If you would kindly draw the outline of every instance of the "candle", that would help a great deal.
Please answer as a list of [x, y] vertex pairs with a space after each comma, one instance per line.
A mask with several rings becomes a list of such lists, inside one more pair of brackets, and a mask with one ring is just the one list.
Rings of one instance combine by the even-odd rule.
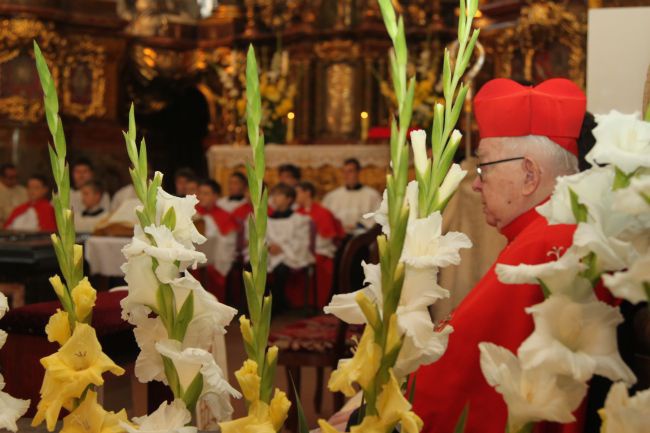
[[363, 111], [360, 115], [361, 119], [361, 142], [364, 143], [367, 141], [369, 128], [369, 116], [367, 112]]
[[287, 114], [287, 123], [286, 142], [287, 144], [291, 144], [294, 140], [294, 123], [295, 115], [292, 111]]

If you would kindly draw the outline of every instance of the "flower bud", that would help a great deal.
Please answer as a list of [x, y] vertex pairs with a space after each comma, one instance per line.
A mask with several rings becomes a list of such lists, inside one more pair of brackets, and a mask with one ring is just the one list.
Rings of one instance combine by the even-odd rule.
[[427, 170], [429, 161], [426, 150], [426, 132], [423, 130], [415, 130], [410, 133], [411, 143], [413, 149], [415, 168], [419, 176], [423, 177]]
[[250, 321], [249, 319], [242, 315], [239, 320], [240, 322], [240, 328], [243, 338], [248, 345], [253, 345], [254, 339]]
[[60, 299], [65, 299], [66, 295], [66, 289], [59, 275], [55, 275], [55, 276], [49, 278], [49, 280], [55, 292]]

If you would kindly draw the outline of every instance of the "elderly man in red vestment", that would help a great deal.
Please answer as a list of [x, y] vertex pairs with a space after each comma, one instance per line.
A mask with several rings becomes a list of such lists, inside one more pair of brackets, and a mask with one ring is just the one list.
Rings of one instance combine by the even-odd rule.
[[[502, 433], [506, 429], [507, 409], [502, 397], [485, 381], [480, 369], [478, 344], [485, 341], [494, 343], [515, 352], [524, 339], [533, 331], [533, 320], [523, 309], [543, 301], [542, 289], [535, 285], [507, 285], [499, 282], [495, 273], [496, 263], [512, 264], [537, 264], [553, 260], [571, 245], [575, 226], [551, 225], [534, 209], [551, 195], [557, 177], [577, 173], [577, 142], [586, 106], [586, 97], [576, 85], [566, 79], [552, 79], [533, 87], [522, 86], [508, 79], [497, 79], [486, 83], [473, 100], [481, 138], [478, 150], [478, 176], [472, 188], [481, 194], [484, 214], [488, 224], [495, 226], [507, 239], [508, 243], [494, 264], [453, 313], [450, 322], [454, 329], [446, 352], [437, 363], [422, 367], [417, 371], [414, 409], [424, 422], [424, 433], [452, 433], [457, 420], [464, 407], [469, 404], [469, 415], [465, 433]], [[538, 431], [578, 431], [579, 426], [575, 423], [571, 425], [541, 425]]]

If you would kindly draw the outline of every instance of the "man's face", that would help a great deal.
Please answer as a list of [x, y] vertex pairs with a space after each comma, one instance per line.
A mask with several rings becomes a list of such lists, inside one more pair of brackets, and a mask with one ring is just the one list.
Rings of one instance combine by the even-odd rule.
[[185, 188], [185, 195], [196, 195], [198, 191], [198, 182], [191, 180], [186, 183]]
[[278, 211], [282, 212], [287, 210], [291, 207], [292, 203], [292, 199], [286, 195], [281, 193], [276, 193], [272, 195], [273, 208]]
[[89, 186], [85, 186], [81, 188], [81, 195], [82, 203], [86, 209], [91, 209], [97, 206], [100, 203], [102, 195], [93, 188]]
[[214, 207], [217, 199], [219, 198], [217, 194], [216, 195], [210, 186], [206, 185], [199, 185], [197, 192], [197, 198], [199, 201], [200, 206], [208, 210]]
[[187, 186], [189, 179], [183, 176], [177, 176], [175, 179], [175, 187], [176, 195], [182, 197], [183, 197], [187, 194], [186, 189], [187, 191]]
[[[500, 229], [508, 224], [527, 209], [521, 209], [521, 202], [522, 198], [521, 189], [524, 179], [524, 171], [522, 167], [522, 160], [516, 160], [482, 167], [482, 176], [477, 176], [472, 185], [473, 190], [480, 193], [484, 212], [487, 223]], [[500, 138], [487, 138], [480, 141], [478, 152], [479, 164], [510, 158], [519, 157], [523, 155], [508, 154], [509, 149], [501, 147]]]
[[17, 170], [14, 168], [10, 167], [6, 169], [1, 179], [3, 184], [8, 187], [11, 188], [17, 185], [18, 181], [18, 177]]
[[229, 195], [236, 196], [243, 195], [245, 190], [245, 186], [243, 182], [237, 177], [235, 176], [231, 176], [228, 181], [228, 191]]
[[359, 183], [359, 172], [354, 164], [345, 164], [342, 170], [344, 183], [347, 187], [353, 187]]
[[290, 186], [294, 187], [297, 185], [298, 181], [292, 174], [291, 172], [287, 171], [283, 171], [279, 173], [279, 183], [283, 183]]
[[93, 180], [93, 172], [91, 168], [87, 165], [83, 164], [79, 164], [74, 166], [72, 173], [74, 184], [77, 189], [81, 188], [81, 186], [90, 181]]
[[27, 183], [27, 194], [29, 201], [34, 202], [46, 198], [48, 192], [48, 188], [38, 179], [29, 179]]
[[297, 187], [296, 190], [296, 202], [298, 206], [305, 207], [309, 205], [311, 201], [311, 193], [307, 190]]

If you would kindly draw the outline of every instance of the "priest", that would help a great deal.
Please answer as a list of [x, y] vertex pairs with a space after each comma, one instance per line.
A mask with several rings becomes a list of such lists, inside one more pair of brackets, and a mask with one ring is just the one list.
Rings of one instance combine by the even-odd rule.
[[[481, 195], [484, 215], [488, 224], [496, 227], [508, 242], [494, 264], [452, 314], [450, 324], [454, 328], [446, 353], [435, 363], [420, 368], [416, 373], [414, 409], [424, 422], [423, 433], [452, 433], [457, 420], [465, 406], [469, 404], [469, 415], [465, 433], [504, 433], [507, 419], [507, 408], [501, 395], [488, 385], [480, 370], [478, 343], [491, 342], [504, 347], [515, 353], [520, 345], [533, 331], [533, 321], [524, 308], [543, 301], [542, 291], [538, 285], [507, 285], [499, 282], [495, 273], [496, 264], [538, 264], [556, 259], [571, 245], [575, 227], [571, 225], [551, 225], [534, 209], [552, 194], [557, 177], [578, 172], [577, 141], [585, 112], [586, 98], [576, 85], [565, 79], [551, 79], [534, 87], [524, 86], [507, 79], [496, 79], [485, 84], [474, 99], [474, 108], [481, 138], [478, 149], [478, 174], [472, 188]], [[578, 432], [576, 423], [569, 425], [546, 425], [541, 427], [546, 432]]]
[[50, 202], [50, 187], [46, 177], [39, 175], [32, 175], [27, 182], [27, 201], [14, 209], [4, 223], [4, 228], [8, 230], [21, 231], [32, 231], [54, 232], [56, 229], [56, 225], [54, 209]]

